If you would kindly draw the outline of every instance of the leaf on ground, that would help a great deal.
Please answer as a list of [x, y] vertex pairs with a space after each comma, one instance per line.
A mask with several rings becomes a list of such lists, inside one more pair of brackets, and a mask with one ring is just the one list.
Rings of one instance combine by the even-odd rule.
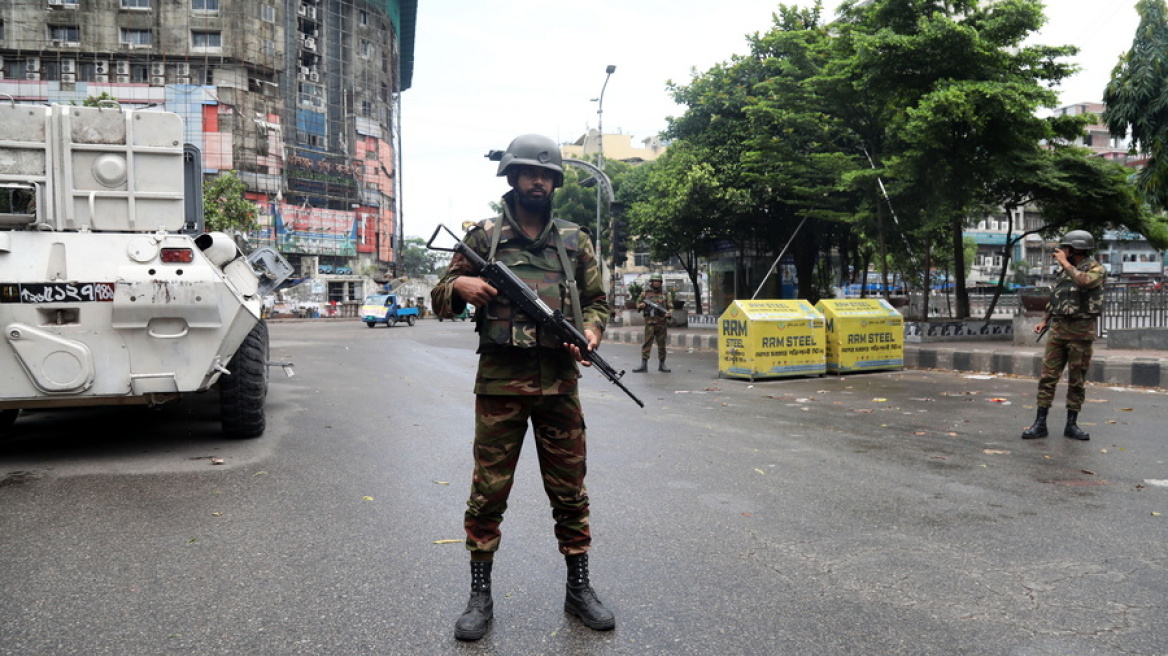
[[886, 402], [888, 398], [878, 397], [873, 399], [874, 402]]
[[873, 411], [872, 409], [866, 408], [858, 408], [853, 410], [855, 411], [853, 412], [860, 413], [872, 413]]
[[431, 544], [450, 544], [461, 543], [465, 542], [465, 539], [442, 539], [440, 540], [436, 540]]
[[1085, 469], [1081, 469], [1080, 472], [1089, 475], [1097, 475], [1096, 472], [1089, 470]]
[[984, 449], [983, 452], [987, 454], [995, 455], [1008, 454], [1011, 452], [1007, 450], [993, 449]]
[[374, 501], [374, 497], [370, 496], [366, 496], [362, 497], [364, 501]]
[[433, 483], [435, 484], [444, 485], [448, 485], [451, 483], [444, 481], [434, 480]]

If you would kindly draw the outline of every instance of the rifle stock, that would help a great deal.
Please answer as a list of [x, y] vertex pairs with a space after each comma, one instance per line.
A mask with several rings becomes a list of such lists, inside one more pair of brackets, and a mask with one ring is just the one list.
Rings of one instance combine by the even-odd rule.
[[[503, 263], [486, 261], [443, 225], [439, 225], [427, 245], [429, 249], [459, 253], [479, 269], [479, 275], [485, 279], [501, 294], [508, 298], [530, 316], [536, 319], [543, 328], [551, 332], [559, 342], [576, 346], [593, 367], [624, 392], [642, 408], [645, 404], [621, 382], [624, 370], [617, 372], [597, 351], [588, 349], [589, 345], [588, 339], [557, 310], [552, 310], [521, 280]], [[438, 248], [432, 245], [441, 230], [445, 230], [456, 239], [456, 245], [451, 249]]]

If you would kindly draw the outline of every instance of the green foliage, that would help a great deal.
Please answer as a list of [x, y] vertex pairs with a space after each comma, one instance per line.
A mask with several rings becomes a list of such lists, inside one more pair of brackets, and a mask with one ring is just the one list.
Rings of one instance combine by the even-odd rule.
[[99, 96], [90, 96], [82, 101], [82, 106], [89, 107], [99, 107], [104, 102], [108, 103], [110, 102], [117, 103], [117, 98], [107, 92], [103, 91]]
[[426, 248], [426, 240], [420, 237], [406, 237], [398, 261], [398, 271], [400, 275], [410, 278], [416, 278], [428, 274], [439, 273], [440, 260], [440, 253]]
[[206, 232], [219, 231], [237, 231], [245, 233], [258, 227], [256, 222], [257, 212], [256, 205], [244, 197], [246, 187], [233, 170], [219, 173], [204, 185], [204, 208], [205, 228]]
[[1113, 136], [1124, 137], [1130, 133], [1132, 151], [1146, 153], [1151, 156], [1138, 177], [1138, 184], [1149, 200], [1160, 208], [1168, 208], [1168, 141], [1168, 28], [1168, 11], [1163, 0], [1140, 0], [1136, 6], [1141, 19], [1130, 50], [1121, 57], [1105, 90], [1104, 99], [1107, 106], [1102, 118], [1108, 124]]

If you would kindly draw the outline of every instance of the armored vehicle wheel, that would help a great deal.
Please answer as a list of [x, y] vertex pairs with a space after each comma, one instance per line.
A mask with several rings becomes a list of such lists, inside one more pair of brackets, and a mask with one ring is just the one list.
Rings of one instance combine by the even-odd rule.
[[227, 366], [230, 375], [224, 374], [219, 380], [221, 422], [223, 431], [230, 438], [249, 438], [261, 436], [266, 426], [264, 403], [268, 386], [268, 374], [267, 365], [269, 344], [267, 327], [265, 321], [260, 321], [247, 336]]
[[366, 325], [370, 328], [375, 328], [377, 324], [377, 322], [373, 321], [366, 321]]
[[416, 317], [413, 315], [411, 315], [407, 317], [407, 323], [410, 327], [414, 326], [416, 321]]

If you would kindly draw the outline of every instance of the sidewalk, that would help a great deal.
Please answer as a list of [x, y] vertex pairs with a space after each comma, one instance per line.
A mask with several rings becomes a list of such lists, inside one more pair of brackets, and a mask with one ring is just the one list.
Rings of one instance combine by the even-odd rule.
[[[999, 341], [906, 343], [904, 351], [905, 367], [912, 369], [932, 369], [1013, 375], [1036, 378], [1041, 374], [1043, 344], [1015, 345], [1010, 340]], [[1141, 350], [1109, 349], [1105, 340], [1096, 340], [1087, 381], [1125, 386], [1168, 388], [1168, 353], [1161, 350]], [[717, 354], [717, 331], [712, 329], [669, 328], [669, 347], [710, 353], [714, 358]], [[644, 335], [642, 326], [620, 327], [613, 326], [606, 331], [605, 340], [623, 343], [641, 344]]]

